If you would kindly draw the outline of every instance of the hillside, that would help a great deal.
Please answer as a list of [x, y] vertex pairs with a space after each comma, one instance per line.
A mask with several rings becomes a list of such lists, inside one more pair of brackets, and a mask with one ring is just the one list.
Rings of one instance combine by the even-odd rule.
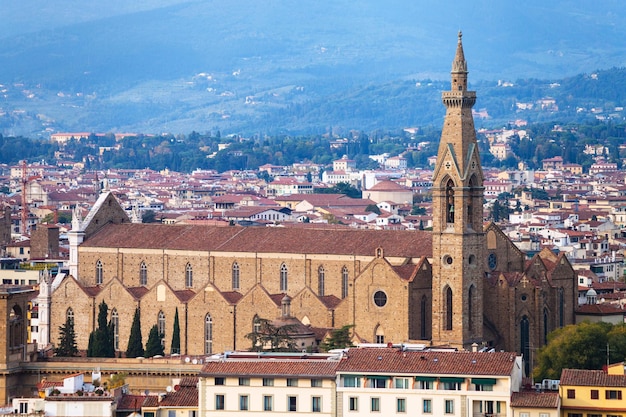
[[[463, 30], [471, 80], [479, 93], [481, 107], [494, 100], [493, 123], [510, 118], [511, 91], [484, 91], [498, 80], [515, 81], [519, 94], [538, 96], [537, 89], [566, 77], [626, 65], [626, 47], [621, 41], [626, 30], [626, 5], [617, 0], [602, 2], [602, 9], [591, 3], [560, 0], [547, 5], [538, 0], [509, 5], [482, 0], [454, 5], [396, 0], [389, 2], [319, 1], [315, 2], [219, 0], [204, 1], [150, 0], [129, 4], [117, 0], [106, 4], [68, 0], [56, 1], [54, 7], [40, 0], [31, 3], [5, 5], [0, 21], [0, 129], [2, 133], [46, 137], [50, 131], [107, 131], [178, 132], [218, 130], [243, 133], [322, 132], [332, 128], [384, 129], [440, 122], [443, 112], [438, 96], [445, 87], [459, 27]], [[528, 85], [532, 92], [520, 90]]]

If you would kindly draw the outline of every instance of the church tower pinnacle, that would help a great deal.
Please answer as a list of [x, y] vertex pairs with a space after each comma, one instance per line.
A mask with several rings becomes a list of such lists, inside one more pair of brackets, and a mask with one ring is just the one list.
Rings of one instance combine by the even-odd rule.
[[461, 32], [459, 32], [456, 52], [451, 71], [451, 90], [442, 92], [442, 99], [446, 112], [433, 179], [433, 298], [432, 339], [434, 345], [450, 345], [461, 348], [469, 348], [473, 342], [482, 342], [483, 328], [483, 303], [482, 299], [485, 264], [485, 245], [483, 227], [483, 178], [472, 113], [472, 108], [476, 100], [476, 93], [467, 89], [468, 72], [463, 49]]

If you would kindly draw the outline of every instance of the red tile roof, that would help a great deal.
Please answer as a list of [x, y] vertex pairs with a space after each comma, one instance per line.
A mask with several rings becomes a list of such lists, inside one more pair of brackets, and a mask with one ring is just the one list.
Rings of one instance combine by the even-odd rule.
[[511, 375], [515, 364], [516, 354], [507, 352], [436, 352], [432, 351], [426, 352], [404, 351], [394, 348], [357, 348], [349, 350], [346, 356], [341, 362], [338, 368], [338, 372], [381, 373], [395, 373], [453, 375], [489, 375], [504, 376]]
[[232, 359], [223, 361], [206, 362], [199, 376], [207, 377], [210, 376], [265, 376], [269, 377], [273, 376], [280, 377], [290, 376], [309, 377], [334, 377], [337, 366], [340, 361], [324, 360], [318, 360], [295, 359], [290, 360], [270, 359], [249, 360], [239, 359]]
[[592, 386], [615, 387], [626, 387], [626, 375], [610, 375], [601, 370], [562, 369], [562, 372], [560, 382], [561, 386], [567, 385], [572, 386]]
[[198, 381], [198, 377], [183, 378], [178, 386], [178, 389], [165, 395], [165, 396], [159, 404], [160, 407], [198, 407], [198, 390], [197, 385]]
[[544, 392], [528, 391], [523, 391], [519, 392], [513, 392], [511, 398], [511, 407], [540, 408], [558, 408], [559, 402], [559, 392], [557, 391]]
[[340, 254], [362, 256], [374, 256], [378, 247], [382, 247], [386, 256], [419, 257], [432, 256], [432, 241], [430, 232], [420, 231], [374, 230], [354, 230], [350, 229], [332, 230], [320, 228], [275, 228], [253, 227], [244, 228], [238, 227], [217, 227], [194, 225], [170, 225], [134, 224], [108, 224], [83, 243], [82, 247], [98, 248], [103, 247], [169, 249], [205, 251], [246, 252], [255, 252], [266, 253], [270, 252], [316, 254]]

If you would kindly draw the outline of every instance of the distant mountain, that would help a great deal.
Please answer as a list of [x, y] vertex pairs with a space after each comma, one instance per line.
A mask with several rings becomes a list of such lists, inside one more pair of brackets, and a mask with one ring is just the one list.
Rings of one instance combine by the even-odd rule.
[[203, 1], [149, 0], [130, 2], [111, 0], [104, 2], [70, 0], [52, 1], [34, 0], [3, 4], [0, 27], [0, 133], [46, 137], [51, 131], [100, 131], [183, 132], [221, 129], [225, 132], [319, 132], [333, 127], [365, 129], [392, 128], [439, 122], [444, 112], [438, 97], [448, 78], [459, 28], [463, 30], [466, 55], [473, 84], [535, 79], [552, 80], [626, 65], [626, 4], [619, 0], [607, 0], [600, 3], [559, 0], [547, 3], [539, 0], [514, 3], [477, 0], [472, 2], [376, 1], [211, 0]]

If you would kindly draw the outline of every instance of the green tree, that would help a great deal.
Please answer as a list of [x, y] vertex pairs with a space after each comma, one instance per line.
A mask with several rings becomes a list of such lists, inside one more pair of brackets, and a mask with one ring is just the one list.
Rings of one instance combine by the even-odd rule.
[[290, 352], [297, 351], [298, 347], [290, 334], [296, 329], [294, 325], [274, 326], [270, 320], [258, 318], [256, 320], [255, 331], [248, 334], [245, 337], [252, 341], [251, 351], [285, 351]]
[[381, 211], [379, 207], [375, 204], [370, 204], [366, 206], [365, 211], [366, 212], [371, 212], [375, 213], [379, 215], [381, 214]]
[[145, 352], [143, 346], [141, 330], [140, 319], [140, 312], [139, 308], [136, 308], [132, 324], [126, 353], [126, 357], [133, 358], [139, 357], [143, 357]]
[[171, 346], [171, 354], [177, 353], [180, 354], [180, 331], [179, 318], [178, 309], [176, 308], [174, 320], [172, 337]]
[[330, 336], [323, 341], [320, 345], [320, 349], [327, 352], [333, 349], [341, 349], [349, 347], [354, 347], [351, 338], [351, 330], [355, 325], [345, 325], [339, 329], [336, 329], [331, 332]]
[[161, 336], [159, 333], [157, 325], [156, 324], [151, 328], [146, 345], [145, 354], [146, 357], [152, 357], [158, 355], [164, 355], [164, 349], [161, 343]]
[[[623, 324], [615, 326], [609, 323], [600, 322], [596, 323], [584, 322], [579, 324], [566, 326], [550, 333], [548, 337], [548, 343], [537, 352], [537, 360], [533, 372], [534, 380], [553, 379], [559, 379], [562, 369], [566, 368], [599, 370], [607, 361], [612, 362], [623, 361], [626, 356], [626, 343], [622, 342], [626, 331]], [[606, 358], [607, 343], [609, 343], [610, 358]], [[610, 340], [615, 340], [615, 346], [610, 345]]]
[[65, 324], [59, 327], [59, 346], [54, 349], [55, 356], [69, 357], [73, 357], [78, 356], [78, 350], [76, 340], [76, 336], [74, 330], [74, 325], [73, 321], [67, 316]]
[[108, 307], [106, 303], [103, 300], [99, 306], [98, 321], [98, 328], [90, 334], [90, 340], [88, 350], [88, 356], [93, 357], [115, 357], [115, 352], [113, 334], [113, 327], [112, 323], [107, 323]]

